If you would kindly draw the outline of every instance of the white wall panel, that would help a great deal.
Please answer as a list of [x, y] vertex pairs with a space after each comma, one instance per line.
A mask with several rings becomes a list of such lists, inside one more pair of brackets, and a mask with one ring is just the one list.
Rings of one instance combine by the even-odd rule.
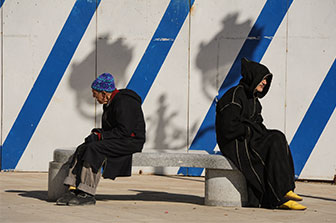
[[287, 58], [287, 41], [286, 37], [287, 27], [287, 16], [283, 20], [271, 42], [261, 62], [263, 64], [265, 64], [273, 75], [272, 83], [270, 88], [266, 96], [260, 100], [263, 106], [262, 113], [266, 127], [270, 129], [277, 129], [285, 133], [285, 118], [286, 89], [287, 69], [286, 64]]
[[311, 154], [300, 176], [301, 179], [329, 180], [332, 180], [336, 174], [336, 164], [335, 160], [336, 156], [335, 148], [336, 142], [335, 132], [336, 126], [336, 112], [335, 109], [332, 115], [319, 140]]
[[[321, 85], [331, 66], [335, 59], [336, 51], [336, 46], [334, 43], [336, 36], [336, 30], [332, 28], [336, 20], [336, 16], [334, 12], [336, 9], [336, 2], [332, 0], [322, 1], [316, 1], [311, 0], [307, 1], [295, 1], [289, 13], [288, 36], [288, 68], [287, 91], [287, 109], [286, 113], [287, 121], [286, 125], [289, 138], [291, 140], [296, 131]], [[331, 120], [322, 134], [302, 172], [299, 178], [316, 178], [320, 175], [320, 179], [332, 179], [335, 172], [335, 161], [327, 161], [331, 157], [336, 157], [336, 153], [333, 147], [334, 142], [335, 129]], [[321, 158], [324, 154], [328, 154], [321, 166]], [[318, 113], [316, 118], [318, 119]]]
[[97, 57], [98, 65], [97, 63], [98, 74], [105, 72], [110, 72], [115, 75], [116, 79], [117, 88], [124, 88], [127, 84], [143, 55], [169, 3], [169, 0], [162, 0], [158, 1], [148, 0], [141, 1], [127, 0], [124, 1], [112, 0], [110, 1], [103, 1], [98, 9], [97, 45], [98, 49]]
[[[143, 107], [147, 123], [147, 140], [144, 152], [206, 152], [188, 150], [210, 106], [264, 5], [266, 0], [249, 1], [245, 0], [196, 0], [190, 14], [187, 17], [158, 74], [144, 102]], [[95, 104], [91, 94], [90, 84], [96, 76], [104, 72], [112, 73], [115, 77], [117, 88], [126, 87], [143, 56], [171, 0], [110, 0], [101, 2], [86, 31], [50, 103], [17, 166], [16, 170], [46, 170], [55, 148], [78, 146], [93, 127], [100, 126], [101, 105]], [[295, 0], [277, 30], [261, 61], [274, 75], [271, 89], [265, 98], [261, 100], [266, 127], [283, 130], [290, 142], [335, 59], [336, 51], [336, 31], [333, 27], [336, 20], [336, 0]], [[3, 44], [0, 59], [3, 63], [1, 68], [2, 94], [2, 144], [11, 128], [46, 60], [76, 1], [48, 1], [36, 0], [28, 1], [6, 1], [1, 9], [2, 15], [3, 32], [0, 37]], [[334, 151], [336, 124], [334, 112], [307, 161], [300, 177], [306, 179], [332, 179], [335, 172]], [[177, 173], [177, 168], [136, 168], [134, 172], [139, 171], [172, 174]]]
[[[119, 88], [124, 88], [133, 74], [143, 55], [167, 8], [169, 1], [148, 1], [107, 1], [102, 4], [98, 11], [98, 73], [106, 72], [110, 72], [114, 74]], [[162, 152], [177, 151], [183, 149], [186, 151], [186, 115], [187, 85], [188, 35], [187, 30], [181, 31], [159, 73], [143, 105], [145, 116], [147, 123], [147, 137], [144, 151], [149, 152], [158, 152], [158, 148]], [[145, 172], [165, 172], [176, 173], [176, 168], [172, 170], [160, 168], [135, 168], [135, 173], [140, 169]], [[127, 20], [123, 19], [125, 14], [127, 14]], [[181, 61], [176, 64], [176, 60]]]
[[[3, 56], [2, 58], [3, 50], [3, 33], [2, 29], [3, 19], [3, 11], [1, 7], [0, 12], [0, 140], [1, 146], [3, 143], [3, 125], [2, 127], [3, 119], [2, 111], [3, 107], [2, 105], [3, 101]], [[0, 152], [1, 153], [1, 150]], [[1, 154], [0, 155], [1, 157]]]
[[6, 1], [2, 7], [3, 13], [3, 38], [4, 84], [4, 98], [3, 105], [4, 119], [3, 133], [6, 137], [15, 120], [45, 61], [73, 5], [74, 1], [63, 1], [63, 3], [52, 3], [38, 0], [32, 1]]
[[174, 152], [178, 151], [185, 152], [187, 151], [187, 122], [188, 116], [187, 114], [188, 90], [188, 22], [187, 21], [182, 28], [169, 53], [143, 105], [144, 110], [146, 114], [147, 128], [147, 135], [146, 150], [154, 150], [158, 152]]
[[230, 69], [253, 25], [263, 7], [265, 1], [233, 1], [229, 0], [221, 1], [212, 1], [201, 0], [195, 1], [191, 16], [191, 29], [190, 36], [191, 46], [191, 51], [190, 92], [190, 126], [190, 140], [194, 138], [206, 114], [222, 83]]
[[[147, 128], [146, 143], [144, 148], [144, 152], [161, 152], [165, 153], [178, 152], [187, 152], [187, 130], [188, 116], [187, 112], [188, 106], [188, 64], [189, 54], [188, 50], [189, 34], [189, 18], [187, 17], [162, 66], [157, 77], [154, 82], [143, 105], [146, 118]], [[149, 172], [153, 172], [161, 174], [176, 174], [179, 168], [165, 168], [157, 167], [155, 168], [140, 168], [144, 171]]]
[[[46, 170], [48, 167], [48, 161], [52, 160], [52, 152], [55, 148], [66, 147], [75, 147], [84, 142], [84, 138], [90, 134], [90, 130], [95, 127], [95, 102], [93, 98], [90, 86], [96, 75], [95, 43], [96, 35], [96, 25], [94, 16], [83, 37], [60, 83], [33, 136], [19, 162], [16, 170]], [[42, 162], [36, 162], [36, 160], [45, 160]], [[69, 15], [64, 15], [66, 19]], [[61, 29], [57, 30], [60, 34]]]
[[[4, 61], [4, 90], [3, 111], [4, 115], [3, 124], [3, 134], [4, 140], [13, 124], [37, 77], [62, 27], [73, 5], [73, 1], [67, 1], [62, 3], [49, 3], [42, 1], [6, 1], [3, 7], [4, 18], [3, 29], [3, 41], [4, 45], [3, 49]], [[44, 145], [54, 145], [50, 141], [55, 141], [60, 134], [56, 129], [58, 123], [49, 131], [45, 132], [46, 136], [36, 142], [35, 147], [28, 146], [26, 151], [29, 155], [22, 155], [23, 162], [18, 164], [18, 170], [47, 170], [47, 162], [41, 160], [50, 160], [50, 149]], [[46, 124], [42, 121], [42, 125]]]
[[[159, 1], [150, 1], [152, 0], [138, 1], [129, 0], [123, 1], [114, 0], [112, 1], [103, 1], [98, 9], [97, 46], [97, 73], [98, 75], [104, 72], [108, 72], [113, 74], [116, 80], [116, 88], [125, 88], [130, 80], [142, 57], [169, 3], [169, 0]], [[145, 116], [147, 117], [147, 111], [144, 109]], [[99, 112], [97, 121], [98, 119], [100, 122]], [[125, 15], [127, 15], [127, 19], [125, 19]]]
[[333, 12], [336, 8], [336, 2], [332, 0], [320, 1], [310, 0], [306, 1], [299, 0], [294, 2], [289, 12], [288, 37], [288, 67], [287, 90], [287, 132], [290, 139], [292, 138], [303, 117], [312, 101], [321, 84], [329, 70], [335, 58], [336, 52], [336, 46], [334, 43], [336, 36], [336, 30], [331, 28], [336, 20], [336, 16]]

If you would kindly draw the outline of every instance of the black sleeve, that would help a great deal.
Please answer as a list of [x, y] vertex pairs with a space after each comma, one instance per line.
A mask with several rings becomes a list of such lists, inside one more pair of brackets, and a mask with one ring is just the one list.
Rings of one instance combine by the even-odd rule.
[[231, 103], [226, 105], [218, 111], [220, 116], [220, 120], [218, 124], [222, 126], [219, 127], [222, 129], [223, 137], [228, 141], [230, 141], [240, 137], [244, 137], [247, 133], [248, 132], [248, 128], [241, 120], [241, 105], [237, 103]]
[[258, 106], [257, 111], [257, 115], [255, 121], [259, 126], [262, 130], [266, 130], [266, 128], [264, 124], [263, 125], [263, 120], [264, 120], [261, 114], [262, 112], [262, 107], [260, 102], [259, 101], [258, 99], [257, 102]]
[[121, 99], [119, 99], [117, 104], [115, 105], [114, 114], [116, 118], [116, 123], [115, 127], [108, 131], [104, 131], [102, 134], [102, 139], [122, 138], [129, 137], [130, 137], [136, 127], [139, 114], [140, 111], [141, 113], [141, 104], [137, 101], [134, 99], [130, 97], [124, 97]]

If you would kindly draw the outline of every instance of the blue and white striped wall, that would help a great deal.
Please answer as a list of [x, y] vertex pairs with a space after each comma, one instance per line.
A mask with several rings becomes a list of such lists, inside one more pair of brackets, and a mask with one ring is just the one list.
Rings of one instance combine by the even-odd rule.
[[[73, 147], [81, 143], [92, 128], [100, 125], [101, 106], [96, 104], [91, 96], [90, 83], [101, 72], [110, 72], [115, 75], [118, 88], [131, 88], [138, 92], [144, 100], [143, 106], [147, 123], [147, 140], [144, 151], [194, 153], [217, 153], [214, 129], [214, 111], [216, 99], [225, 93], [228, 88], [239, 81], [240, 58], [245, 56], [253, 60], [266, 64], [274, 75], [274, 80], [268, 95], [262, 100], [265, 123], [268, 127], [282, 130], [286, 135], [293, 153], [296, 175], [302, 179], [313, 179], [332, 180], [336, 172], [336, 119], [335, 115], [336, 97], [336, 31], [334, 27], [336, 20], [336, 0], [257, 0], [253, 1], [235, 0], [76, 0], [48, 1], [0, 0], [1, 12], [1, 135], [1, 170], [46, 171], [54, 149], [60, 147]], [[143, 172], [154, 172], [170, 174], [182, 173], [192, 175], [201, 175], [203, 170], [192, 168], [144, 168]]]

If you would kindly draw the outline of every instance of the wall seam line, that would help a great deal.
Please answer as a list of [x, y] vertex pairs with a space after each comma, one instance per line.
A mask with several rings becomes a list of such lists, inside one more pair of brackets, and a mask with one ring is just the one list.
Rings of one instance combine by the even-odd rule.
[[285, 75], [284, 92], [284, 134], [287, 135], [286, 132], [287, 134], [287, 91], [288, 83], [287, 85], [288, 77], [288, 44], [289, 36], [288, 38], [289, 28], [289, 4], [288, 0], [287, 1], [287, 5], [286, 5], [288, 12], [287, 10], [286, 21], [286, 41], [285, 58]]
[[1, 143], [0, 148], [0, 170], [2, 170], [2, 154], [3, 136], [3, 103], [4, 95], [3, 97], [4, 89], [4, 55], [3, 51], [4, 46], [3, 41], [4, 41], [3, 22], [3, 6], [2, 8], [3, 1], [1, 0], [0, 10], [1, 10], [0, 14], [1, 24], [1, 44], [0, 42], [1, 48], [1, 68], [0, 72], [1, 78], [1, 90], [0, 95], [1, 105], [0, 103], [1, 109], [0, 107], [1, 111], [0, 123], [1, 121], [0, 128], [0, 139]]
[[192, 8], [191, 4], [191, 0], [189, 0], [189, 10], [188, 29], [188, 68], [188, 78], [187, 97], [187, 143], [186, 152], [189, 152], [190, 140], [190, 87], [191, 69], [191, 8]]
[[[98, 1], [96, 0], [96, 4], [95, 19], [95, 65], [94, 78], [96, 79], [98, 76]], [[98, 127], [98, 116], [97, 118], [98, 111], [97, 113], [98, 106], [97, 102], [94, 98], [94, 126], [97, 127]]]

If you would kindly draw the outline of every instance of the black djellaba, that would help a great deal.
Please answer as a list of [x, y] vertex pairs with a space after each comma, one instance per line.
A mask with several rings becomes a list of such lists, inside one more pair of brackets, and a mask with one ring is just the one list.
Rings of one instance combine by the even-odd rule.
[[[288, 191], [293, 191], [295, 187], [294, 168], [291, 153], [285, 136], [281, 131], [267, 129], [264, 125], [261, 113], [262, 107], [259, 100], [267, 94], [272, 80], [272, 76], [267, 67], [259, 63], [243, 58], [241, 63], [241, 68], [242, 78], [239, 84], [228, 90], [218, 102], [216, 109], [216, 129], [217, 141], [222, 154], [231, 160], [243, 174], [246, 178], [248, 194], [248, 206], [255, 207], [276, 208], [290, 199], [284, 197]], [[257, 91], [256, 88], [265, 79], [267, 83], [261, 92]]]
[[[97, 173], [105, 161], [102, 177], [110, 179], [114, 179], [119, 176], [131, 176], [132, 158], [132, 154], [141, 151], [145, 142], [145, 125], [144, 116], [141, 107], [141, 98], [133, 91], [129, 89], [114, 90], [116, 93], [108, 104], [103, 105], [102, 125], [102, 129], [93, 129], [101, 132], [102, 140], [83, 144], [78, 147], [76, 151], [78, 158], [89, 163], [94, 173]], [[90, 140], [90, 136], [84, 141]], [[73, 171], [77, 171], [76, 167]]]

